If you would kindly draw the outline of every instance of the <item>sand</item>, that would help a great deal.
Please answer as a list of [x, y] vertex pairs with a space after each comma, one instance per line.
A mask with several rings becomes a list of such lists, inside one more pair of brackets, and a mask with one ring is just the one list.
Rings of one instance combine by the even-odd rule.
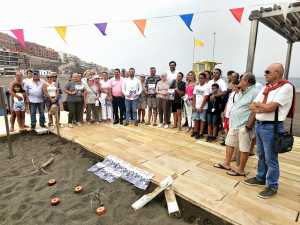
[[[159, 196], [142, 209], [135, 211], [129, 206], [145, 193], [124, 181], [118, 180], [114, 183], [110, 184], [100, 179], [92, 173], [87, 172], [87, 169], [96, 162], [102, 160], [82, 149], [78, 144], [61, 139], [54, 135], [38, 135], [32, 133], [22, 134], [12, 136], [15, 156], [12, 160], [7, 159], [7, 144], [4, 138], [0, 138], [0, 225], [49, 225], [132, 225], [155, 225], [181, 225], [189, 223], [198, 224], [210, 224], [206, 221], [211, 221], [215, 224], [227, 224], [216, 218], [178, 198], [179, 205], [183, 213], [182, 219], [172, 218], [168, 216], [165, 202], [163, 196]], [[100, 187], [103, 198], [103, 201], [108, 211], [104, 216], [98, 216], [91, 207], [89, 194], [97, 190]], [[41, 174], [31, 175], [33, 168], [31, 160], [34, 159], [35, 163], [39, 164], [43, 163], [49, 159], [51, 153], [55, 154], [55, 161], [46, 169], [49, 174], [45, 175]], [[62, 202], [56, 206], [50, 206], [50, 199], [55, 196], [59, 197]], [[78, 184], [82, 185], [84, 189], [83, 193], [77, 194], [73, 193], [73, 187]], [[48, 180], [52, 178], [57, 179], [57, 184], [51, 187], [47, 185]], [[146, 191], [150, 191], [155, 187], [153, 185]]]

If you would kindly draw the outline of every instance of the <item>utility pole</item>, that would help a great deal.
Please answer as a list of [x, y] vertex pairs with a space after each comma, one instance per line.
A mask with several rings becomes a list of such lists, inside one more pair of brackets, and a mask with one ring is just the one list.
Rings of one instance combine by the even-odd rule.
[[216, 38], [216, 32], [214, 32], [213, 35], [213, 60], [215, 60], [215, 52]]

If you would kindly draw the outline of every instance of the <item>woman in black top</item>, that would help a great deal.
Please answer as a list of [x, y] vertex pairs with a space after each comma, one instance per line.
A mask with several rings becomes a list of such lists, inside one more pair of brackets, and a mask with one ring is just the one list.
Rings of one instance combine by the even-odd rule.
[[182, 98], [185, 94], [186, 85], [185, 82], [182, 81], [183, 77], [183, 73], [179, 72], [177, 75], [176, 81], [175, 79], [169, 88], [175, 90], [174, 95], [174, 99], [172, 103], [172, 109], [174, 121], [174, 124], [173, 128], [177, 128], [177, 124], [178, 125], [178, 129], [181, 130], [181, 114], [184, 104], [184, 102]]

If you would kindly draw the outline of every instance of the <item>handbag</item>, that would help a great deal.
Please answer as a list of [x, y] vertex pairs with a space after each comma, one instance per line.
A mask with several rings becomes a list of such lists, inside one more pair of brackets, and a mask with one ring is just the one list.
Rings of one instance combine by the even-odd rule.
[[293, 132], [293, 114], [291, 118], [290, 128], [290, 132], [279, 133], [278, 130], [278, 113], [279, 109], [277, 108], [275, 112], [275, 122], [274, 126], [275, 140], [275, 151], [280, 154], [280, 153], [284, 153], [289, 152], [292, 150], [294, 141]]

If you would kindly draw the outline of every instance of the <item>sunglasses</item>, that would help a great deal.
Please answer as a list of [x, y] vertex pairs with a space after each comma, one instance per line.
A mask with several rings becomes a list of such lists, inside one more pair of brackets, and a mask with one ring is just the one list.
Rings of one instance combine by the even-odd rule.
[[271, 73], [268, 69], [267, 71], [266, 69], [265, 74], [270, 74]]

